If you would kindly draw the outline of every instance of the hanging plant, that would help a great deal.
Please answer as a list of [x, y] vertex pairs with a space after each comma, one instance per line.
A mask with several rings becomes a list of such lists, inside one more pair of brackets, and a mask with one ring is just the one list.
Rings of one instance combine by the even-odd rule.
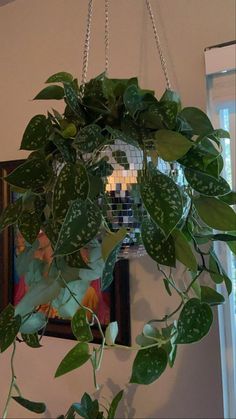
[[[38, 234], [43, 231], [49, 240], [52, 251], [50, 263], [34, 262], [33, 273], [29, 274], [29, 290], [16, 307], [9, 305], [0, 313], [0, 347], [2, 353], [12, 344], [14, 353], [18, 339], [33, 347], [39, 347], [38, 331], [45, 328], [48, 319], [45, 314], [38, 312], [38, 307], [46, 303], [59, 310], [61, 317], [71, 320], [73, 334], [78, 342], [58, 366], [55, 377], [63, 375], [90, 361], [93, 367], [96, 387], [96, 371], [100, 368], [104, 349], [116, 348], [117, 322], [111, 323], [104, 334], [95, 312], [82, 305], [82, 300], [91, 280], [100, 276], [103, 290], [112, 283], [114, 266], [123, 242], [132, 233], [124, 225], [114, 229], [109, 203], [109, 192], [106, 187], [114, 169], [103, 151], [108, 151], [113, 159], [126, 170], [130, 165], [123, 144], [136, 148], [142, 157], [142, 168], [138, 171], [135, 192], [140, 204], [137, 219], [140, 231], [139, 238], [147, 253], [156, 263], [168, 295], [176, 291], [181, 300], [175, 310], [159, 319], [144, 319], [146, 323], [136, 342], [137, 353], [130, 376], [130, 383], [149, 384], [158, 379], [168, 366], [173, 367], [178, 345], [197, 342], [209, 332], [213, 319], [212, 306], [223, 303], [225, 298], [215, 290], [215, 284], [224, 283], [229, 295], [232, 287], [231, 282], [214, 252], [214, 241], [225, 242], [234, 252], [236, 217], [232, 205], [236, 203], [236, 195], [222, 176], [223, 164], [221, 140], [230, 136], [225, 130], [214, 129], [206, 114], [199, 109], [192, 107], [182, 108], [179, 95], [168, 89], [159, 100], [155, 97], [154, 92], [141, 89], [136, 78], [128, 79], [110, 79], [103, 74], [91, 80], [81, 89], [71, 74], [62, 71], [47, 79], [48, 86], [36, 96], [37, 100], [64, 100], [66, 106], [63, 114], [55, 110], [44, 115], [35, 115], [26, 127], [20, 149], [31, 151], [26, 161], [4, 179], [20, 197], [6, 208], [0, 217], [0, 231], [12, 225], [21, 233], [27, 245], [17, 259], [18, 268], [27, 273], [34, 253], [39, 247]], [[80, 405], [75, 403], [65, 417], [76, 412], [83, 417], [103, 418], [98, 403], [85, 394]], [[19, 393], [14, 374], [4, 416], [11, 397], [23, 406], [41, 414], [45, 408], [43, 404], [28, 401], [20, 396], [13, 397], [13, 390]], [[100, 346], [91, 348], [88, 344], [92, 339], [88, 313], [99, 326], [102, 342]], [[189, 273], [188, 285], [180, 287], [176, 279], [179, 262]], [[119, 393], [108, 416], [111, 419], [123, 393]], [[202, 273], [208, 274], [209, 285], [201, 285]], [[164, 173], [160, 168], [164, 160]]]

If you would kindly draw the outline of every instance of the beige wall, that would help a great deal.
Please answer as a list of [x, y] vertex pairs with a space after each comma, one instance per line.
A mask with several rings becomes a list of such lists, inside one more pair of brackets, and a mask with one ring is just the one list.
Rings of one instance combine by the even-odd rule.
[[[0, 160], [20, 159], [25, 153], [17, 151], [25, 125], [32, 115], [45, 111], [47, 104], [32, 102], [32, 98], [42, 87], [43, 82], [49, 75], [62, 70], [69, 71], [80, 76], [82, 46], [86, 8], [86, 0], [16, 0], [0, 8]], [[180, 348], [175, 367], [168, 371], [156, 382], [150, 386], [130, 386], [120, 410], [120, 417], [151, 418], [222, 418], [222, 399], [218, 328], [215, 320], [215, 326], [208, 337], [201, 343]], [[235, 37], [234, 30], [234, 0], [152, 0], [154, 11], [159, 13], [161, 36], [168, 60], [173, 87], [180, 92], [185, 105], [205, 107], [205, 88], [203, 50], [207, 46], [231, 40]], [[111, 30], [110, 75], [116, 77], [126, 77], [138, 75], [143, 86], [154, 89], [161, 94], [164, 88], [164, 82], [144, 6], [144, 0], [111, 0]], [[51, 418], [65, 411], [71, 402], [78, 401], [84, 391], [93, 392], [91, 371], [84, 367], [64, 377], [54, 380], [53, 374], [62, 356], [73, 346], [73, 342], [45, 337], [44, 347], [38, 350], [32, 350], [19, 345], [16, 360], [16, 372], [25, 397], [46, 401], [49, 410], [44, 417]], [[140, 331], [145, 320], [163, 313], [169, 306], [170, 300], [163, 292], [160, 280], [156, 275], [154, 265], [146, 258], [131, 262], [131, 296], [132, 330], [134, 337]], [[122, 388], [130, 376], [131, 364], [134, 355], [120, 350], [107, 353], [98, 381], [103, 385], [99, 394], [108, 397]], [[96, 15], [93, 24], [91, 59], [88, 77], [103, 72], [103, 0], [95, 0]], [[0, 356], [0, 411], [6, 395], [9, 378], [9, 352]], [[9, 414], [10, 418], [33, 417], [12, 402]]]

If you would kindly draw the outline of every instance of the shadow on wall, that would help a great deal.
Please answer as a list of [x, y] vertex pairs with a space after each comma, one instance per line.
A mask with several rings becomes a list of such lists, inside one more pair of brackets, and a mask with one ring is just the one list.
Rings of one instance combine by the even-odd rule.
[[12, 2], [16, 0], [0, 0], [0, 7]]

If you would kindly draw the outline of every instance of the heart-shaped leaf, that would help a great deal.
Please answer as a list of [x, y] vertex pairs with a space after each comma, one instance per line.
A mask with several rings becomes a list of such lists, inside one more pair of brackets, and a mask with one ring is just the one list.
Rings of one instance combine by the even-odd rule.
[[27, 334], [23, 334], [22, 332], [22, 338], [26, 344], [30, 347], [34, 348], [38, 348], [42, 346], [39, 341], [38, 333]]
[[213, 228], [217, 230], [228, 231], [234, 231], [236, 224], [236, 215], [232, 208], [225, 203], [218, 199], [214, 197], [209, 197], [201, 196], [198, 198], [194, 199], [194, 204], [197, 211], [200, 217], [204, 222], [204, 223]]
[[58, 377], [63, 375], [73, 370], [78, 368], [89, 360], [90, 357], [88, 344], [86, 343], [78, 343], [75, 347], [71, 349], [63, 359], [57, 369], [54, 377]]
[[197, 269], [197, 262], [196, 258], [188, 241], [182, 231], [178, 229], [175, 229], [172, 233], [172, 237], [174, 238], [175, 254], [176, 258], [187, 267], [192, 271], [196, 271]]
[[37, 214], [24, 211], [25, 212], [22, 212], [18, 220], [18, 227], [21, 233], [24, 238], [28, 243], [33, 244], [34, 242], [37, 238], [40, 231], [40, 227], [41, 223], [39, 218]]
[[193, 298], [188, 301], [184, 306], [181, 312], [177, 325], [177, 332], [178, 330], [177, 338], [175, 342], [177, 344], [183, 344], [192, 343], [201, 340], [208, 332], [211, 326], [213, 320], [213, 316], [212, 311], [209, 305], [205, 303], [201, 303], [200, 299]]
[[78, 198], [85, 201], [88, 196], [89, 190], [89, 181], [86, 169], [84, 165], [80, 164], [74, 165], [67, 163], [62, 169], [58, 177], [54, 188], [53, 199], [53, 213], [55, 218], [60, 219], [64, 218], [66, 214], [71, 203]]
[[50, 168], [47, 163], [44, 159], [36, 158], [31, 158], [26, 160], [23, 164], [19, 166], [7, 176], [6, 176], [5, 180], [10, 184], [18, 187], [24, 189], [30, 189], [34, 191], [44, 186], [49, 180], [52, 173]]
[[7, 227], [11, 225], [16, 223], [17, 220], [21, 213], [22, 209], [22, 198], [18, 198], [15, 202], [9, 204], [4, 210], [0, 217], [0, 231], [4, 230]]
[[59, 72], [49, 77], [46, 81], [46, 83], [58, 83], [60, 82], [65, 83], [69, 83], [73, 81], [73, 77], [70, 73], [66, 72]]
[[168, 161], [174, 161], [179, 159], [185, 155], [193, 145], [186, 137], [181, 134], [177, 132], [165, 129], [162, 129], [155, 132], [154, 141], [154, 145], [159, 155], [163, 160]]
[[226, 195], [218, 197], [221, 199], [219, 200], [221, 200], [229, 205], [235, 205], [236, 203], [236, 192], [234, 191], [232, 191], [226, 194]]
[[179, 189], [172, 179], [160, 172], [156, 171], [156, 172], [143, 179], [140, 188], [142, 198], [145, 206], [152, 219], [164, 232], [168, 236], [175, 227], [181, 218], [183, 209], [182, 206], [182, 200]]
[[40, 402], [35, 402], [31, 401], [19, 396], [12, 396], [13, 399], [19, 404], [28, 410], [35, 413], [40, 414], [45, 412], [46, 410], [46, 406], [44, 403]]
[[79, 131], [75, 141], [74, 142], [75, 146], [81, 151], [87, 153], [93, 152], [96, 149], [102, 145], [105, 144], [106, 140], [103, 135], [102, 135], [100, 126], [99, 126], [95, 124], [90, 124], [83, 128]]
[[55, 256], [65, 255], [70, 254], [78, 250], [83, 247], [93, 239], [96, 235], [100, 227], [101, 221], [101, 213], [98, 207], [93, 203], [88, 200], [84, 201], [78, 199], [72, 203], [68, 211], [63, 224], [60, 231], [58, 241], [55, 248]]
[[75, 88], [72, 83], [64, 83], [64, 91], [66, 99], [66, 101], [71, 110], [76, 114], [80, 115], [80, 104], [77, 92], [76, 92]]
[[158, 263], [161, 264], [174, 267], [175, 265], [175, 247], [174, 242], [172, 237], [170, 236], [166, 238], [161, 229], [150, 220], [146, 217], [142, 224], [141, 230], [142, 240], [145, 248], [150, 257]]
[[189, 169], [185, 169], [185, 176], [188, 182], [193, 189], [204, 195], [211, 196], [225, 195], [226, 194], [230, 191], [230, 186], [224, 178], [220, 177], [218, 179], [209, 175], [205, 173]]
[[15, 312], [14, 308], [10, 303], [0, 314], [0, 351], [3, 352], [12, 344], [16, 337], [19, 331], [21, 324], [21, 317], [18, 315], [15, 316]]
[[31, 119], [26, 128], [22, 139], [21, 146], [20, 148], [24, 150], [37, 150], [41, 148], [45, 145], [48, 140], [50, 134], [50, 130], [51, 126], [45, 115], [36, 115]]
[[78, 340], [82, 342], [90, 342], [93, 338], [93, 337], [88, 321], [85, 309], [81, 308], [74, 315], [71, 321], [72, 332], [77, 339]]
[[35, 96], [34, 100], [59, 100], [63, 99], [64, 95], [64, 89], [60, 86], [54, 85], [50, 85], [52, 86], [48, 86], [42, 90]]
[[219, 293], [214, 289], [211, 288], [207, 286], [201, 286], [201, 301], [209, 304], [210, 305], [216, 305], [224, 303], [225, 299], [223, 295]]
[[150, 384], [159, 378], [166, 368], [168, 360], [167, 354], [165, 350], [161, 348], [155, 347], [139, 350], [135, 358], [132, 369], [132, 375], [129, 383], [146, 384]]
[[186, 108], [185, 108], [181, 111], [180, 116], [182, 117], [189, 123], [193, 130], [193, 133], [197, 135], [202, 135], [206, 134], [211, 133], [214, 129], [208, 117], [204, 112], [197, 108], [193, 107], [188, 107]]
[[120, 251], [121, 244], [119, 243], [112, 251], [108, 256], [106, 260], [101, 279], [101, 287], [102, 291], [103, 291], [109, 287], [113, 281], [114, 277], [113, 274], [119, 251]]

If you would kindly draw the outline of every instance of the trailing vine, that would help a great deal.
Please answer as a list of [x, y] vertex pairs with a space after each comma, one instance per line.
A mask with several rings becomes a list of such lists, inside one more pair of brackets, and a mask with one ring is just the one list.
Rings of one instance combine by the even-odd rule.
[[[105, 351], [120, 348], [115, 342], [118, 331], [117, 321], [110, 323], [104, 333], [97, 315], [92, 309], [83, 305], [82, 301], [91, 280], [100, 277], [102, 290], [108, 288], [113, 280], [113, 270], [124, 240], [129, 240], [131, 230], [122, 226], [115, 228], [112, 224], [112, 210], [106, 185], [114, 169], [110, 160], [102, 151], [107, 151], [119, 166], [128, 171], [130, 164], [123, 145], [136, 148], [142, 156], [142, 166], [137, 175], [137, 184], [133, 186], [139, 204], [135, 212], [140, 229], [136, 243], [142, 243], [147, 253], [156, 263], [168, 295], [176, 292], [181, 300], [173, 311], [158, 319], [144, 319], [145, 325], [134, 346], [121, 348], [137, 352], [132, 369], [130, 383], [149, 384], [158, 379], [168, 366], [173, 367], [178, 345], [197, 342], [209, 332], [213, 319], [212, 306], [223, 303], [225, 298], [215, 290], [215, 284], [224, 283], [229, 295], [233, 287], [214, 250], [214, 241], [225, 242], [234, 253], [236, 222], [235, 213], [231, 206], [236, 203], [236, 194], [221, 175], [223, 164], [221, 141], [230, 135], [225, 130], [214, 129], [206, 114], [199, 109], [191, 107], [182, 108], [179, 95], [168, 89], [158, 101], [153, 92], [141, 89], [136, 78], [128, 79], [109, 79], [103, 74], [91, 80], [81, 88], [71, 74], [63, 72], [52, 75], [47, 81], [48, 86], [36, 96], [35, 100], [65, 100], [65, 110], [63, 115], [54, 109], [46, 115], [35, 115], [26, 127], [20, 148], [30, 152], [27, 160], [4, 179], [19, 197], [3, 211], [0, 220], [0, 231], [13, 225], [25, 240], [25, 249], [17, 255], [17, 271], [26, 276], [28, 291], [15, 308], [10, 304], [0, 313], [0, 348], [2, 353], [12, 345], [13, 349], [11, 364], [12, 378], [3, 417], [7, 417], [9, 404], [12, 398], [22, 406], [37, 413], [43, 413], [46, 408], [45, 403], [29, 401], [22, 396], [17, 385], [13, 362], [16, 346], [23, 342], [33, 348], [39, 348], [52, 309], [56, 309], [61, 317], [70, 320], [77, 343], [63, 359], [55, 372], [55, 378], [64, 375], [90, 361], [93, 369], [94, 385], [98, 388], [96, 373], [101, 367]], [[113, 418], [123, 394], [122, 390], [112, 402], [106, 413], [86, 392], [79, 403], [74, 403], [62, 418], [74, 418], [76, 414], [88, 419]], [[40, 248], [39, 236], [43, 232], [49, 242], [44, 246], [50, 253], [50, 261], [35, 260], [33, 256]], [[176, 279], [177, 265], [182, 264], [188, 274], [188, 283], [183, 288]], [[101, 335], [101, 345], [93, 346], [91, 327], [96, 322]], [[202, 272], [208, 274], [209, 286], [200, 284]], [[48, 303], [48, 312], [42, 312], [39, 307]], [[161, 163], [165, 162], [166, 171], [161, 170]], [[40, 338], [37, 333], [43, 331]]]

